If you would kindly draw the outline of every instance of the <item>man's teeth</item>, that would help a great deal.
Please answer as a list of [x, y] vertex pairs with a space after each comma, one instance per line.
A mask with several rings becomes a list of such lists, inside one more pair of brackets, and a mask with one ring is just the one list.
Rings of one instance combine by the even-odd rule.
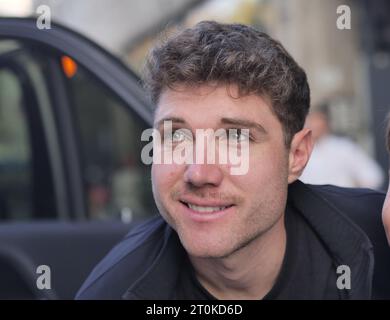
[[227, 206], [218, 207], [200, 206], [195, 205], [191, 204], [188, 203], [189, 208], [195, 211], [202, 212], [210, 213], [211, 212], [219, 211], [223, 210], [227, 208]]

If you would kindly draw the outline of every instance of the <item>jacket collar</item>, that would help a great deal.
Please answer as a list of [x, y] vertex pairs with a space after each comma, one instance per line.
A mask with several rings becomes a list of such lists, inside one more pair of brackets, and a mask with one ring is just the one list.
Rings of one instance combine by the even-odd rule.
[[137, 281], [123, 294], [122, 298], [128, 300], [165, 300], [172, 299], [172, 294], [177, 281], [177, 276], [179, 273], [186, 254], [185, 250], [182, 246], [177, 234], [167, 223], [165, 225], [162, 248], [153, 263]]
[[[351, 273], [351, 290], [347, 290], [346, 295], [351, 299], [369, 299], [371, 295], [371, 286], [373, 274], [374, 261], [372, 245], [365, 233], [344, 214], [320, 194], [299, 180], [289, 186], [288, 197], [288, 203], [296, 208], [304, 217], [308, 223], [318, 235], [330, 253], [337, 265], [346, 265], [350, 267]], [[186, 254], [175, 231], [166, 224], [163, 241], [163, 245], [153, 264], [144, 273], [123, 295], [123, 299], [145, 299], [167, 300], [172, 298], [181, 264]]]

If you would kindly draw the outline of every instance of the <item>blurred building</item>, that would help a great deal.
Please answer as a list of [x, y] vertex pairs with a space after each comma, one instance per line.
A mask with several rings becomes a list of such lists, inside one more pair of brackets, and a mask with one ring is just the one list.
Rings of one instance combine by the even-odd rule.
[[33, 0], [33, 7], [36, 8], [40, 5], [48, 5], [51, 10], [53, 19], [83, 33], [111, 51], [120, 54], [124, 53], [126, 48], [131, 42], [135, 41], [144, 35], [148, 30], [155, 29], [164, 23], [166, 23], [190, 8], [195, 4], [201, 2], [197, 0], [122, 0], [116, 0], [114, 1], [104, 0]]

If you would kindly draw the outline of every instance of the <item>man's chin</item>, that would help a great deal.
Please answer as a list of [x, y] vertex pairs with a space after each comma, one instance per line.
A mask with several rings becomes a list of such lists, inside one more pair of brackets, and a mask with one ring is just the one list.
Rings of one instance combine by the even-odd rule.
[[202, 241], [200, 242], [193, 239], [184, 239], [180, 237], [183, 246], [187, 253], [191, 256], [196, 258], [213, 259], [221, 259], [226, 258], [230, 256], [237, 251], [237, 247], [241, 247], [237, 244], [237, 245], [232, 244], [228, 245], [226, 242], [222, 242], [215, 239], [211, 239], [208, 241]]
[[202, 250], [187, 250], [186, 248], [187, 253], [192, 257], [202, 259], [223, 259], [228, 257], [231, 255], [232, 251], [222, 251]]
[[188, 254], [193, 257], [197, 258], [201, 258], [218, 259], [226, 257], [230, 255], [234, 250], [233, 248], [229, 248], [225, 246], [221, 247], [217, 246], [215, 241], [209, 243], [205, 242], [199, 243], [191, 240], [187, 241], [183, 240], [185, 241], [181, 241], [183, 246]]

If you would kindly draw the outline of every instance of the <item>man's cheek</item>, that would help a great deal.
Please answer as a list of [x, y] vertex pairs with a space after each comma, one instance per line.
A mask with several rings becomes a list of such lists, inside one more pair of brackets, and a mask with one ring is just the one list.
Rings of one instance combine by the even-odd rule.
[[181, 179], [183, 175], [183, 166], [179, 165], [171, 164], [152, 164], [152, 183], [154, 188], [164, 188], [166, 192], [170, 191], [167, 188], [174, 185], [177, 181]]
[[285, 175], [285, 173], [287, 170], [287, 165], [286, 161], [282, 161], [282, 157], [277, 158], [270, 154], [264, 155], [265, 154], [255, 156], [250, 159], [249, 164], [248, 171], [246, 175], [252, 179], [258, 182], [264, 182], [271, 183], [276, 180]]
[[156, 193], [160, 194], [161, 191], [165, 189], [164, 186], [166, 182], [166, 178], [167, 174], [166, 169], [163, 165], [159, 164], [153, 164], [152, 167], [151, 171], [152, 185], [153, 190], [156, 195]]

